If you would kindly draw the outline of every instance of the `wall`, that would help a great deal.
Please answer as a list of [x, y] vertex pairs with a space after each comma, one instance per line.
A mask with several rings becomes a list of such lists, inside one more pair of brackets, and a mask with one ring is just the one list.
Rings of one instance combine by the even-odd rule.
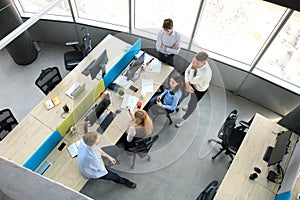
[[[300, 96], [255, 75], [250, 75], [247, 77], [248, 73], [242, 70], [218, 61], [215, 61], [216, 66], [213, 66], [214, 70], [218, 69], [221, 74], [225, 88], [229, 91], [236, 92], [240, 88], [237, 94], [256, 103], [281, 115], [284, 115], [297, 106], [300, 102]], [[77, 40], [76, 32], [80, 30], [81, 25], [64, 22], [60, 22], [41, 20], [30, 28], [29, 31], [33, 40], [51, 43], [63, 44], [67, 41]], [[95, 46], [109, 33], [129, 43], [133, 44], [138, 37], [133, 35], [95, 27], [89, 27], [89, 31], [92, 39], [92, 45]], [[187, 66], [187, 64], [192, 58], [195, 53], [182, 49], [179, 56], [179, 64], [178, 69], [182, 72]], [[142, 48], [154, 53], [155, 53], [155, 41], [144, 38], [142, 38]], [[212, 84], [222, 87], [223, 84], [220, 85], [220, 80], [215, 80], [213, 77]]]
[[38, 199], [48, 200], [59, 199], [66, 199], [87, 200], [91, 198], [67, 188], [33, 172], [15, 164], [5, 159], [0, 157], [0, 193], [0, 199], [2, 199], [1, 193], [4, 193], [4, 198], [10, 200], [8, 199], [12, 199], [19, 200], [17, 199], [27, 200]]

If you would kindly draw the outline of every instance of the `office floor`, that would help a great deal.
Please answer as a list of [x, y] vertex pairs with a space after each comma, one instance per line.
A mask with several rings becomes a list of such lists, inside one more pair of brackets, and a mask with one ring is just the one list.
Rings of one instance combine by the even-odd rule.
[[[154, 134], [158, 134], [159, 138], [153, 147], [151, 152], [152, 158], [150, 162], [137, 158], [137, 163], [135, 169], [130, 169], [131, 157], [121, 156], [119, 165], [112, 168], [113, 171], [136, 182], [138, 187], [132, 190], [109, 181], [101, 180], [89, 180], [88, 182], [80, 192], [94, 199], [161, 199], [165, 200], [172, 199], [195, 199], [200, 192], [210, 181], [215, 180], [221, 181], [225, 174], [228, 168], [230, 159], [224, 154], [220, 155], [216, 160], [212, 160], [211, 156], [218, 152], [219, 146], [207, 143], [208, 138], [216, 138], [218, 130], [229, 112], [233, 109], [237, 109], [239, 113], [239, 120], [248, 120], [257, 112], [274, 120], [280, 118], [276, 114], [238, 96], [236, 96], [217, 87], [211, 86], [209, 91], [198, 105], [197, 109], [184, 125], [180, 128], [175, 128], [174, 124], [169, 126], [165, 118], [162, 116], [154, 122], [155, 127]], [[0, 78], [1, 90], [0, 109], [6, 108], [10, 108], [16, 117], [18, 121], [22, 120], [45, 95], [34, 85], [35, 79], [39, 76], [41, 69], [53, 66], [58, 66], [63, 77], [68, 73], [64, 68], [63, 57], [63, 53], [71, 48], [58, 45], [48, 44], [41, 43], [38, 59], [31, 64], [26, 66], [19, 66], [15, 64], [8, 53], [5, 49], [0, 51], [0, 63], [1, 69]], [[172, 115], [175, 123], [182, 114], [182, 110]], [[187, 97], [181, 104], [185, 105], [188, 99]]]

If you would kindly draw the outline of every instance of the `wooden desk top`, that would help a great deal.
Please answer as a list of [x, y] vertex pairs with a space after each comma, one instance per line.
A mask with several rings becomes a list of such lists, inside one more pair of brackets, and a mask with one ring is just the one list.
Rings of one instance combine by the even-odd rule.
[[38, 148], [48, 137], [53, 131], [31, 115], [29, 113], [4, 139], [0, 143], [0, 155], [11, 161], [20, 165], [23, 165], [24, 163]]
[[[71, 112], [79, 102], [95, 87], [98, 82], [98, 79], [91, 80], [90, 75], [86, 76], [81, 73], [88, 65], [94, 59], [98, 57], [106, 48], [109, 61], [106, 66], [107, 72], [114, 64], [124, 53], [125, 47], [129, 44], [111, 35], [107, 35], [95, 48], [79, 63], [75, 69], [73, 69], [48, 95], [29, 113], [32, 115], [43, 123], [51, 129], [55, 130], [58, 125], [64, 120], [61, 116], [63, 112], [62, 107], [66, 104], [68, 105]], [[73, 100], [66, 95], [65, 94], [68, 89], [76, 82], [81, 84], [86, 83], [86, 87], [84, 91], [77, 97]], [[45, 109], [44, 102], [54, 97], [57, 96], [62, 103], [49, 110]]]
[[[285, 129], [272, 121], [258, 114], [257, 113], [233, 161], [222, 182], [214, 199], [220, 200], [229, 199], [260, 199], [264, 200], [269, 199], [274, 199], [280, 185], [269, 181], [266, 178], [268, 174], [269, 170], [275, 170], [273, 166], [267, 167], [267, 162], [263, 161], [264, 153], [268, 146], [274, 146], [276, 141], [276, 135], [271, 131], [276, 129], [276, 133]], [[260, 168], [261, 172], [255, 182], [249, 179], [250, 174], [254, 172], [254, 167]]]
[[[88, 180], [81, 175], [79, 170], [77, 161], [77, 157], [73, 158], [72, 159], [67, 149], [67, 146], [79, 140], [83, 135], [83, 124], [82, 119], [75, 125], [79, 133], [79, 134], [72, 135], [71, 133], [68, 133], [61, 142], [65, 142], [67, 145], [62, 151], [58, 151], [58, 148], [61, 143], [58, 144], [45, 160], [51, 163], [52, 165], [43, 175], [57, 182], [59, 182], [75, 190], [79, 191], [84, 185]], [[173, 67], [163, 64], [161, 69], [161, 73], [157, 73], [146, 71], [142, 72], [139, 79], [132, 84], [139, 89], [135, 94], [131, 89], [125, 90], [126, 94], [130, 94], [140, 98], [140, 100], [143, 104], [143, 106], [149, 101], [152, 96], [173, 70]], [[115, 118], [107, 128], [104, 133], [100, 135], [100, 146], [103, 147], [116, 144], [119, 139], [127, 128], [129, 123], [131, 119], [129, 115], [127, 110], [123, 109], [121, 113], [117, 114]], [[108, 109], [114, 112], [120, 108], [123, 98], [122, 100], [117, 93], [110, 90], [111, 104]], [[144, 98], [141, 98], [141, 87], [142, 79], [153, 79], [153, 93], [147, 93]], [[89, 132], [97, 129], [99, 125], [95, 124], [93, 127], [89, 127]], [[43, 161], [41, 165], [44, 163]]]

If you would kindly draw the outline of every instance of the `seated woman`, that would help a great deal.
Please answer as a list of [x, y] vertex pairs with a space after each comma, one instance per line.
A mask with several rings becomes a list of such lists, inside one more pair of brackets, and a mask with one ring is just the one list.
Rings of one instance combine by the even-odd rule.
[[[158, 94], [153, 97], [152, 98], [145, 107], [146, 108], [143, 109], [148, 110], [155, 104], [159, 107], [164, 109], [168, 111], [173, 111], [176, 109], [183, 94], [183, 82], [181, 74], [177, 72], [171, 74], [169, 81], [169, 88], [162, 92], [163, 93]], [[150, 110], [154, 112], [154, 114], [160, 114], [159, 110], [155, 109]]]
[[143, 138], [148, 136], [152, 133], [153, 127], [152, 121], [147, 112], [143, 110], [139, 109], [134, 114], [134, 119], [132, 122], [131, 121], [127, 130], [127, 134], [124, 134], [120, 140], [120, 142], [124, 147], [125, 150], [128, 150], [128, 148], [135, 146], [135, 141], [140, 138]]

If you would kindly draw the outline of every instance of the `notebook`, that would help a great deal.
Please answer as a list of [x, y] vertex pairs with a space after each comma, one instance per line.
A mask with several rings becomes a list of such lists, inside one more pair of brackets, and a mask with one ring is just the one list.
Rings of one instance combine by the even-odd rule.
[[78, 142], [72, 143], [72, 144], [67, 147], [69, 148], [67, 148], [72, 158], [76, 157], [78, 153], [78, 147], [80, 143], [80, 140], [76, 141]]

